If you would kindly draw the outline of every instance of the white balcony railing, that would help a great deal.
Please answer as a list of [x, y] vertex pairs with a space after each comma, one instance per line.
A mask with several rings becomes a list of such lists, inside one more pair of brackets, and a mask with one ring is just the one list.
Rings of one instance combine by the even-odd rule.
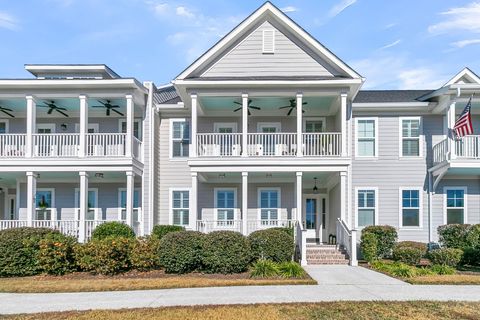
[[199, 231], [204, 233], [208, 233], [214, 231], [227, 230], [231, 231], [242, 232], [242, 220], [198, 220], [197, 223], [197, 231]]
[[260, 219], [258, 220], [248, 220], [247, 223], [247, 230], [246, 234], [249, 234], [255, 231], [260, 230], [279, 227], [292, 228], [296, 225], [296, 221], [292, 219]]
[[436, 165], [436, 163], [440, 163], [446, 160], [447, 160], [448, 144], [448, 139], [445, 139], [438, 143], [433, 146], [433, 161]]
[[460, 158], [473, 159], [480, 159], [480, 135], [469, 135], [455, 140], [455, 153], [456, 157]]
[[122, 133], [90, 133], [86, 135], [87, 139], [87, 156], [91, 156], [95, 157], [100, 156], [106, 156], [110, 157], [123, 156], [125, 155], [125, 148], [126, 134]]
[[296, 154], [297, 137], [296, 133], [247, 133], [247, 143], [248, 141], [247, 151], [249, 156], [295, 156]]
[[79, 142], [80, 134], [33, 134], [33, 142], [35, 147], [34, 152], [35, 157], [74, 157], [78, 155], [79, 146]]
[[302, 133], [303, 153], [304, 156], [341, 156], [341, 133]]
[[234, 156], [241, 156], [241, 141], [242, 137], [241, 133], [203, 133], [197, 135], [197, 143], [198, 157], [206, 156], [208, 157], [213, 156], [217, 157]]
[[0, 157], [7, 157], [11, 158], [24, 157], [25, 155], [26, 138], [26, 134], [0, 134]]

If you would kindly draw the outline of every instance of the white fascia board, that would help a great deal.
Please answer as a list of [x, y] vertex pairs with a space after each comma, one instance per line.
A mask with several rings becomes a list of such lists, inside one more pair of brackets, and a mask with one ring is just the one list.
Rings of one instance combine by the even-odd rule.
[[426, 102], [393, 102], [385, 103], [379, 102], [381, 103], [352, 103], [352, 107], [357, 111], [398, 111], [413, 110], [426, 112], [424, 111], [430, 111], [433, 105], [432, 103]]
[[143, 85], [133, 78], [123, 78], [121, 79], [97, 79], [93, 80], [87, 79], [44, 79], [0, 79], [0, 89], [6, 89], [13, 88], [11, 89], [44, 88], [50, 88], [54, 87], [63, 88], [93, 88], [97, 89], [106, 88], [127, 88], [140, 90], [146, 94], [148, 91]]
[[181, 110], [185, 109], [185, 106], [183, 102], [177, 102], [179, 103], [171, 104], [155, 104], [155, 107], [157, 111], [164, 110]]
[[194, 85], [197, 87], [202, 87], [204, 86], [209, 87], [213, 85], [237, 86], [254, 85], [276, 86], [281, 85], [289, 86], [294, 85], [355, 85], [362, 84], [362, 79], [328, 80], [198, 80], [178, 80], [174, 80], [174, 85]]

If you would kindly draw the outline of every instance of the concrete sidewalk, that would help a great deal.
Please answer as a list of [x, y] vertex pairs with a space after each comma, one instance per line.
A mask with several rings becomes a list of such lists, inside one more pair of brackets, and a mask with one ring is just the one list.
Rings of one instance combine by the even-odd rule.
[[199, 305], [274, 303], [338, 301], [371, 301], [375, 300], [392, 301], [425, 300], [448, 301], [452, 300], [463, 301], [480, 301], [480, 286], [430, 286], [410, 285], [383, 275], [360, 267], [334, 266], [320, 267], [307, 267], [308, 272], [320, 283], [315, 286], [263, 286], [199, 288], [114, 292], [76, 293], [32, 294], [0, 294], [0, 314], [32, 313], [39, 312], [77, 310], [134, 308]]

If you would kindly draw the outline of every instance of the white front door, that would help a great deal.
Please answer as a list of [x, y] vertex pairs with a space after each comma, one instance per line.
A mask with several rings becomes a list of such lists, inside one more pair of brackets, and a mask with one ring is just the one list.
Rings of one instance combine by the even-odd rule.
[[262, 150], [260, 154], [263, 155], [275, 155], [276, 149], [276, 140], [273, 134], [281, 131], [281, 123], [274, 122], [270, 123], [264, 122], [259, 122], [257, 125], [257, 129], [259, 133], [264, 133], [265, 135], [261, 137], [261, 148]]
[[302, 219], [305, 227], [307, 231], [307, 239], [315, 239], [322, 242], [326, 242], [326, 235], [324, 231], [328, 223], [327, 202], [327, 196], [322, 194], [314, 194], [310, 195], [304, 195], [303, 212]]

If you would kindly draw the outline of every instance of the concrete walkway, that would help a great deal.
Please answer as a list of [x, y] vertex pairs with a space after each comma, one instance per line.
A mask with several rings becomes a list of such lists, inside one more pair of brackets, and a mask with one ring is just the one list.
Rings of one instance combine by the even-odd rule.
[[359, 267], [337, 266], [310, 266], [305, 269], [320, 283], [315, 286], [267, 286], [223, 287], [137, 291], [115, 292], [36, 294], [0, 294], [0, 314], [9, 314], [75, 310], [107, 309], [199, 305], [238, 304], [269, 303], [308, 302], [335, 301], [370, 301], [379, 300], [390, 301], [427, 300], [448, 301], [452, 300], [463, 301], [480, 301], [480, 286], [430, 286], [410, 285], [376, 272]]

